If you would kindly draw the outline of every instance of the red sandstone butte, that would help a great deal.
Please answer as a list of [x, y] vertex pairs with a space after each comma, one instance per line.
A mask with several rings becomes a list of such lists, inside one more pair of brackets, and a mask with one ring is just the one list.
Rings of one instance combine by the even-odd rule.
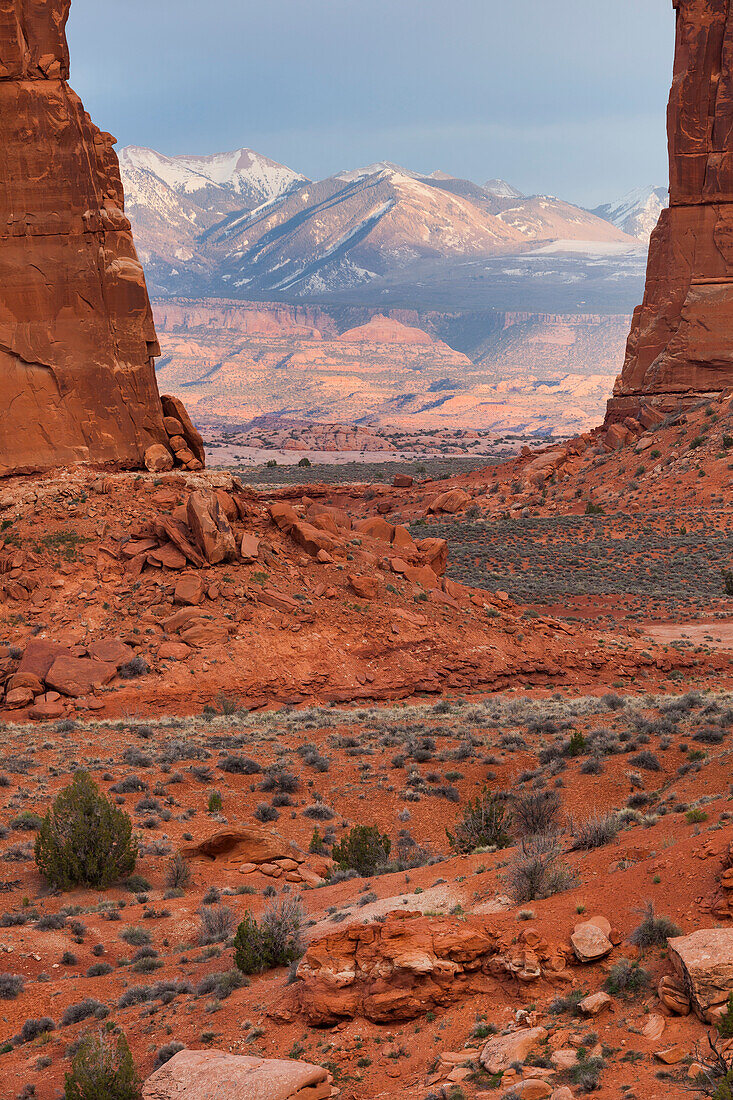
[[159, 349], [145, 282], [124, 209], [123, 191], [112, 137], [96, 128], [68, 84], [69, 56], [65, 33], [71, 0], [0, 0], [0, 474], [84, 462], [140, 467], [147, 446], [167, 443], [153, 363]]
[[625, 362], [608, 409], [607, 420], [621, 420], [638, 409], [643, 394], [652, 405], [673, 406], [683, 394], [722, 391], [733, 383], [733, 130], [733, 11], [729, 0], [673, 0], [677, 22], [674, 74], [668, 109], [670, 168], [670, 208], [664, 211], [651, 239], [644, 302], [635, 311]]

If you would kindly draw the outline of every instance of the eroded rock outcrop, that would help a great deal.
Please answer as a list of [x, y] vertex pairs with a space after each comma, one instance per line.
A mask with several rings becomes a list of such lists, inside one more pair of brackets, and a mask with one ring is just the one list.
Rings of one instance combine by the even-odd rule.
[[616, 421], [637, 413], [639, 405], [674, 406], [683, 394], [721, 391], [733, 383], [733, 11], [729, 0], [672, 0], [678, 17], [674, 75], [668, 110], [670, 165], [670, 208], [663, 212], [651, 239], [644, 303], [635, 311], [624, 367], [609, 405], [607, 419]]
[[143, 273], [124, 211], [123, 191], [112, 136], [97, 129], [68, 84], [69, 56], [65, 33], [71, 0], [0, 0], [0, 409], [0, 474], [86, 461], [140, 467], [147, 449], [155, 444], [169, 448], [152, 358], [160, 353]]
[[379, 1023], [412, 1019], [435, 1007], [448, 1005], [466, 993], [490, 992], [497, 980], [517, 982], [517, 990], [543, 979], [553, 985], [571, 980], [567, 968], [571, 949], [549, 943], [531, 930], [511, 939], [504, 938], [480, 918], [430, 918], [417, 913], [393, 911], [383, 923], [355, 925], [311, 944], [297, 971], [296, 994], [299, 1006], [312, 1026], [331, 1026], [340, 1020], [361, 1017]]
[[698, 930], [686, 936], [670, 938], [668, 942], [669, 955], [674, 968], [676, 977], [681, 985], [673, 988], [684, 990], [695, 1013], [704, 1021], [714, 1022], [725, 1008], [733, 988], [733, 929], [712, 928]]

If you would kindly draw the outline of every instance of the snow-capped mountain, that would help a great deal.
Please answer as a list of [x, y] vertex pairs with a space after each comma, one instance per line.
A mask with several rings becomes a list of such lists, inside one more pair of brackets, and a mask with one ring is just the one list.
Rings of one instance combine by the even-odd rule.
[[247, 149], [210, 156], [166, 156], [148, 148], [128, 147], [120, 155], [127, 209], [154, 294], [250, 298], [268, 296], [290, 299], [330, 296], [370, 286], [419, 285], [425, 279], [449, 283], [456, 265], [523, 251], [558, 240], [634, 245], [634, 241], [622, 230], [591, 213], [549, 196], [525, 197], [504, 181], [495, 180], [484, 186], [437, 171], [427, 176], [384, 161], [312, 182], [296, 172]]
[[137, 173], [155, 177], [178, 194], [192, 196], [211, 191], [237, 196], [241, 206], [253, 207], [286, 194], [296, 185], [305, 181], [305, 177], [278, 163], [249, 149], [243, 149], [208, 156], [182, 155], [171, 157], [146, 148], [131, 146], [123, 149], [120, 154], [120, 165], [125, 176]]
[[122, 149], [119, 156], [121, 173], [125, 191], [127, 212], [133, 224], [141, 260], [150, 268], [153, 279], [161, 275], [164, 280], [183, 265], [190, 277], [201, 278], [213, 265], [200, 246], [201, 234], [234, 213], [252, 209], [279, 198], [305, 181], [303, 177], [282, 165], [247, 149], [210, 156], [167, 156], [150, 149], [131, 146]]
[[593, 210], [593, 214], [610, 222], [631, 236], [646, 242], [657, 223], [662, 210], [668, 205], [668, 188], [663, 186], [654, 187], [650, 186], [632, 190], [617, 201], [601, 205]]

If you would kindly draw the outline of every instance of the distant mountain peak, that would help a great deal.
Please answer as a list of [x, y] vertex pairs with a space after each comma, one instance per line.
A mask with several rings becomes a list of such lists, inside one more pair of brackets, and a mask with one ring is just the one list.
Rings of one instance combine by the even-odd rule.
[[353, 182], [373, 176], [385, 175], [399, 175], [416, 179], [425, 178], [420, 174], [409, 170], [392, 162], [385, 161], [374, 163], [358, 169], [341, 171], [333, 177], [347, 182]]
[[592, 213], [610, 222], [630, 235], [646, 242], [658, 222], [661, 212], [668, 204], [668, 187], [649, 185], [631, 190], [619, 199], [602, 205], [594, 209]]
[[268, 201], [288, 192], [295, 185], [305, 181], [305, 177], [281, 164], [248, 148], [208, 155], [185, 154], [169, 156], [144, 147], [128, 146], [120, 150], [120, 161], [123, 172], [135, 170], [154, 175], [178, 194], [193, 195], [212, 186], [237, 195], [256, 197], [259, 202]]
[[522, 193], [506, 181], [502, 179], [496, 178], [487, 181], [483, 186], [484, 191], [493, 196], [499, 198], [520, 199], [525, 197]]

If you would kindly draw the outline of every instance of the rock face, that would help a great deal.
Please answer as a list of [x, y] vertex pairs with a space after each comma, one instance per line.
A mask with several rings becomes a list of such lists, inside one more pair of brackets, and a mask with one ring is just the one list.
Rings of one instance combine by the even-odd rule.
[[725, 390], [733, 381], [733, 69], [731, 63], [733, 12], [729, 0], [673, 0], [678, 20], [673, 84], [668, 107], [668, 127], [670, 158], [670, 208], [663, 212], [651, 238], [644, 303], [635, 311], [624, 367], [609, 404], [607, 420], [622, 420], [645, 403], [674, 407], [680, 395]]
[[570, 951], [545, 941], [532, 931], [523, 932], [514, 943], [502, 938], [481, 919], [430, 918], [411, 912], [393, 911], [383, 923], [356, 925], [311, 944], [297, 971], [298, 982], [294, 988], [298, 1003], [311, 1026], [330, 1026], [342, 1020], [360, 1017], [380, 1023], [412, 1019], [435, 1007], [448, 1005], [467, 992], [489, 992], [498, 980], [515, 980], [523, 985], [543, 980], [554, 985], [571, 980], [566, 967]]
[[219, 1051], [185, 1050], [179, 1052], [152, 1075], [143, 1086], [143, 1100], [242, 1100], [324, 1100], [340, 1095], [332, 1084], [331, 1075], [324, 1069], [304, 1062], [230, 1055]]
[[87, 461], [140, 467], [147, 447], [167, 443], [152, 357], [160, 354], [143, 272], [136, 255], [111, 135], [98, 131], [68, 84], [69, 58], [65, 32], [71, 0], [0, 0], [0, 408], [0, 474]]
[[702, 1020], [713, 1021], [716, 1017], [716, 1011], [725, 1005], [733, 988], [733, 929], [700, 929], [687, 936], [672, 938], [668, 941], [670, 958], [677, 976], [688, 995], [693, 1009]]

